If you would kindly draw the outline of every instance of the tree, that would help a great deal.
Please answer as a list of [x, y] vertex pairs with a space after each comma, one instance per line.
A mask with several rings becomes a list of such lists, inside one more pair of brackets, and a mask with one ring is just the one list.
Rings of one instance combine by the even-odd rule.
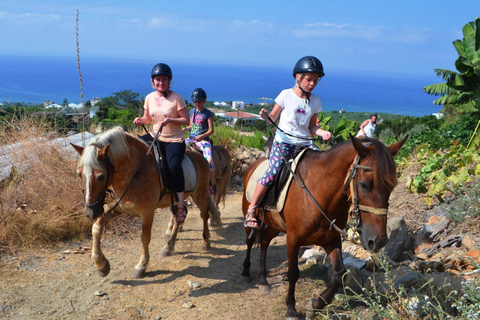
[[[426, 93], [441, 97], [433, 102], [437, 105], [445, 105], [442, 111], [446, 114], [458, 113], [460, 114], [469, 113], [477, 118], [480, 118], [480, 18], [476, 17], [475, 21], [467, 23], [462, 29], [464, 38], [455, 40], [453, 44], [459, 56], [455, 62], [455, 68], [459, 72], [442, 69], [434, 69], [437, 76], [442, 77], [445, 82], [427, 86], [422, 89]], [[478, 147], [480, 143], [480, 134], [475, 131], [468, 145]]]
[[131, 91], [133, 90], [121, 90], [123, 91], [115, 92], [114, 91], [114, 96], [117, 100], [117, 103], [123, 106], [127, 106], [129, 104], [133, 102], [139, 97], [139, 93], [133, 92]]

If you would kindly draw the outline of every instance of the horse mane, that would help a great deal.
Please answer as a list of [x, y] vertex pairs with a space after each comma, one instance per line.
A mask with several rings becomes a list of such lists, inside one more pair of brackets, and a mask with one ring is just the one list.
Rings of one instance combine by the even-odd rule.
[[108, 145], [110, 145], [108, 155], [113, 163], [116, 163], [129, 156], [129, 150], [127, 144], [126, 137], [128, 134], [124, 131], [122, 127], [117, 126], [117, 127], [112, 128], [91, 140], [89, 144], [85, 147], [77, 167], [90, 167], [95, 170], [104, 171], [103, 167], [97, 157], [97, 150], [103, 148]]
[[[378, 140], [370, 138], [357, 138], [362, 144], [369, 143], [373, 146], [372, 150], [373, 152], [367, 157], [372, 159], [372, 168], [375, 182], [380, 187], [391, 191], [397, 185], [396, 168], [395, 163], [392, 155], [389, 149], [385, 145], [384, 143]], [[326, 152], [340, 151], [341, 147], [347, 145], [353, 146], [350, 140], [345, 141], [335, 145], [329, 150]]]

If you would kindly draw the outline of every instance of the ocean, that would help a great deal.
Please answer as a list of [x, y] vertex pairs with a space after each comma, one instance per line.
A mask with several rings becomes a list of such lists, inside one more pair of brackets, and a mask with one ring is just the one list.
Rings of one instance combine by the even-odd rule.
[[[269, 66], [215, 64], [160, 61], [143, 61], [122, 59], [80, 58], [80, 69], [82, 77], [84, 102], [96, 97], [100, 98], [112, 96], [115, 91], [131, 90], [143, 97], [153, 90], [150, 81], [150, 69], [158, 62], [165, 62], [172, 68], [173, 74], [172, 90], [177, 92], [189, 102], [192, 90], [201, 86], [207, 93], [207, 100], [220, 102], [235, 101], [257, 104], [264, 102], [271, 102], [282, 90], [293, 86], [292, 66], [279, 67]], [[423, 116], [438, 112], [440, 108], [432, 103], [437, 98], [421, 91], [424, 86], [441, 82], [432, 71], [432, 76], [399, 74], [331, 69], [324, 65], [326, 75], [319, 83], [314, 91], [321, 99], [324, 111], [377, 112], [417, 116]], [[68, 58], [62, 57], [0, 56], [0, 102], [19, 102], [37, 104], [49, 100], [62, 104], [65, 98], [70, 103], [82, 103], [80, 81], [76, 57]]]

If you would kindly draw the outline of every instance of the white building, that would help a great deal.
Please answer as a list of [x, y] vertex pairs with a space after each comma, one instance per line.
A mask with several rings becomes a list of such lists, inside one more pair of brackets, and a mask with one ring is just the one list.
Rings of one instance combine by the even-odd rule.
[[241, 110], [245, 109], [245, 103], [242, 101], [232, 101], [232, 109], [239, 110]]

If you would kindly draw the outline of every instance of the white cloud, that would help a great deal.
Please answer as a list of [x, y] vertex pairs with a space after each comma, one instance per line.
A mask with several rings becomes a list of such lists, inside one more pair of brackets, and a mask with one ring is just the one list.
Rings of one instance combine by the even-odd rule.
[[362, 39], [370, 41], [381, 42], [389, 41], [399, 43], [422, 43], [432, 36], [432, 31], [425, 29], [397, 29], [387, 28], [383, 26], [377, 26], [369, 27], [361, 25], [356, 25], [347, 23], [343, 24], [339, 24], [324, 22], [318, 22], [320, 23], [309, 24], [297, 27], [293, 31], [293, 35], [299, 38], [305, 38], [310, 37], [317, 38], [328, 37], [347, 38]]

